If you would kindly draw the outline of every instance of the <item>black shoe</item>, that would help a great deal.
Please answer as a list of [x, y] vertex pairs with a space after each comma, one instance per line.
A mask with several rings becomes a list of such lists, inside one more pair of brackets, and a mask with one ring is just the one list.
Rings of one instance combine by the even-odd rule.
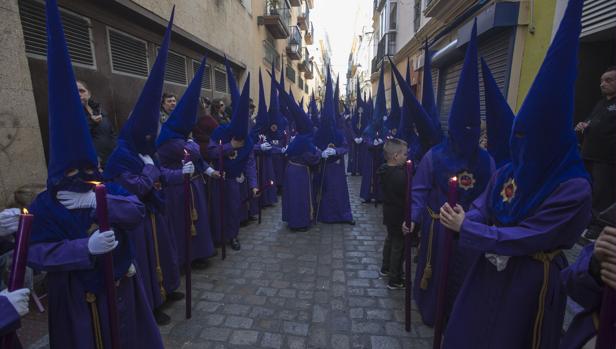
[[166, 299], [169, 302], [173, 302], [181, 300], [185, 298], [185, 297], [184, 293], [176, 291], [174, 291], [167, 294]]
[[404, 283], [401, 281], [396, 281], [390, 280], [387, 285], [387, 288], [391, 290], [397, 290], [404, 289]]
[[354, 226], [355, 224], [356, 226], [356, 222], [352, 220], [353, 221], [347, 221], [346, 224]]
[[191, 266], [192, 269], [201, 270], [206, 269], [209, 265], [208, 259], [206, 258], [200, 258], [192, 261]]
[[154, 312], [153, 312], [155, 320], [157, 324], [157, 325], [162, 326], [169, 324], [171, 321], [171, 317], [163, 312], [159, 309], [154, 309]]
[[258, 218], [254, 216], [249, 216], [248, 220], [249, 222], [253, 222], [258, 220]]
[[382, 268], [379, 271], [379, 275], [383, 277], [388, 276], [389, 276], [389, 270]]
[[238, 251], [242, 248], [241, 247], [239, 240], [236, 238], [235, 238], [231, 240], [230, 245], [233, 250]]
[[308, 230], [308, 228], [307, 227], [304, 227], [300, 228], [289, 228], [291, 231], [296, 232], [307, 232]]
[[362, 200], [362, 204], [370, 204], [371, 202], [371, 200]]

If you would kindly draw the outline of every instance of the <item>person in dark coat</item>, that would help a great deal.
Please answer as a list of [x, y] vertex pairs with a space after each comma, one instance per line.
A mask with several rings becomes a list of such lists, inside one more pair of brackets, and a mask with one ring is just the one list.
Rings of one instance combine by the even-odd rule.
[[116, 146], [116, 137], [117, 137], [113, 123], [103, 111], [99, 102], [97, 102], [92, 98], [91, 93], [86, 83], [82, 81], [77, 81], [77, 88], [79, 93], [80, 99], [87, 117], [89, 129], [101, 166], [105, 165], [107, 159]]

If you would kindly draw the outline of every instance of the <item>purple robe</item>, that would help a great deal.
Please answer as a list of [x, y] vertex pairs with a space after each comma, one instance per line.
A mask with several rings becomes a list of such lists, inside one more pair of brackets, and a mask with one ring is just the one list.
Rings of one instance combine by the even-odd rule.
[[[273, 158], [272, 151], [279, 151], [279, 149], [272, 148], [272, 150], [264, 152], [260, 150], [260, 146], [258, 143], [254, 148], [257, 167], [257, 182], [259, 187], [266, 187], [263, 191], [259, 200], [261, 207], [266, 207], [277, 203], [277, 185], [273, 162]], [[274, 185], [270, 186], [267, 184], [271, 181], [274, 181]]]
[[[542, 324], [537, 332], [540, 348], [558, 348], [566, 302], [566, 293], [560, 278], [560, 273], [568, 264], [560, 249], [568, 249], [573, 246], [590, 220], [591, 206], [590, 185], [586, 179], [575, 178], [562, 183], [537, 207], [525, 218], [515, 226], [496, 227], [490, 214], [491, 198], [494, 188], [494, 176], [487, 188], [473, 204], [462, 225], [459, 240], [461, 246], [475, 249], [483, 253], [491, 253], [503, 256], [511, 256], [504, 270], [500, 271], [482, 255], [471, 268], [454, 306], [444, 337], [443, 348], [500, 348], [505, 349], [532, 348], [535, 320], [540, 320]], [[552, 258], [540, 263], [537, 253], [555, 253]], [[545, 306], [540, 308], [540, 294], [543, 286], [545, 294], [541, 299]], [[543, 274], [547, 266], [547, 275]]]
[[[413, 180], [412, 201], [412, 222], [421, 225], [420, 240], [418, 255], [418, 262], [413, 287], [413, 294], [423, 323], [429, 326], [433, 326], [435, 322], [438, 293], [438, 282], [443, 271], [443, 247], [445, 243], [446, 231], [438, 219], [440, 208], [447, 200], [447, 193], [443, 192], [435, 183], [435, 171], [433, 167], [432, 152], [428, 151], [420, 162]], [[480, 254], [473, 250], [459, 247], [458, 240], [454, 239], [452, 243], [452, 252], [448, 269], [445, 314], [449, 314], [461, 286], [471, 265]], [[490, 171], [494, 171], [494, 162]]]
[[381, 187], [379, 182], [379, 178], [376, 174], [376, 171], [383, 161], [382, 145], [376, 146], [373, 145], [372, 140], [364, 137], [364, 143], [362, 143], [363, 147], [366, 149], [363, 155], [362, 166], [361, 170], [362, 178], [360, 192], [360, 198], [366, 202], [373, 200], [382, 201], [382, 196]]
[[287, 222], [289, 228], [294, 229], [307, 228], [311, 225], [314, 213], [314, 191], [312, 187], [311, 171], [310, 166], [318, 164], [320, 157], [320, 153], [314, 152], [289, 158], [283, 187], [282, 204], [282, 221]]
[[[227, 177], [224, 181], [224, 240], [226, 242], [237, 237], [239, 233], [240, 224], [243, 212], [248, 213], [248, 202], [242, 203], [242, 197], [247, 198], [249, 194], [245, 191], [242, 196], [242, 187], [245, 182], [251, 192], [252, 188], [257, 188], [256, 167], [253, 151], [251, 152], [244, 168], [243, 172], [239, 177], [233, 178]], [[211, 191], [211, 200], [212, 226], [214, 239], [217, 243], [221, 243], [221, 225], [220, 218], [221, 214], [220, 199], [220, 186], [221, 180], [213, 180], [210, 185]], [[208, 157], [212, 159], [212, 163], [217, 170], [219, 168], [220, 148], [218, 144], [211, 140], [208, 149]], [[222, 150], [225, 157], [227, 157], [234, 151], [230, 143], [225, 143]]]
[[275, 141], [275, 140], [271, 142], [272, 144], [272, 149], [269, 151], [271, 152], [272, 164], [274, 175], [274, 184], [278, 189], [282, 189], [285, 176], [285, 172], [287, 164], [287, 160], [285, 156], [282, 152], [282, 148], [285, 142], [281, 140], [282, 141]]
[[362, 144], [356, 144], [354, 140], [351, 140], [350, 145], [348, 156], [347, 169], [347, 173], [351, 173], [354, 176], [361, 173], [361, 169], [362, 163], [360, 154], [361, 152], [361, 148]]
[[[98, 257], [90, 255], [88, 248], [88, 237], [79, 239], [37, 243], [30, 246], [28, 261], [29, 265], [36, 270], [42, 270], [47, 272], [49, 331], [49, 343], [51, 348], [73, 349], [95, 349], [96, 347], [90, 304], [86, 302], [86, 288], [73, 273], [94, 268]], [[163, 348], [162, 340], [144, 293], [141, 279], [138, 273], [132, 277], [124, 276], [116, 287], [121, 347], [125, 349], [150, 348]], [[112, 226], [119, 224], [134, 229], [144, 218], [144, 207], [134, 195], [128, 197], [108, 195], [108, 204], [109, 220]], [[111, 347], [108, 314], [104, 288], [95, 294], [96, 298], [95, 303], [98, 310], [103, 343], [106, 349]]]
[[599, 316], [602, 297], [602, 292], [603, 288], [589, 272], [589, 267], [592, 255], [594, 251], [594, 242], [585, 246], [575, 262], [560, 273], [568, 295], [576, 302], [584, 308], [576, 314], [560, 342], [560, 349], [577, 349], [581, 348], [591, 339], [597, 335], [598, 328], [595, 325], [595, 320], [599, 321]]
[[16, 334], [12, 334], [21, 327], [20, 317], [16, 310], [13, 306], [9, 301], [7, 297], [0, 296], [0, 344], [4, 340], [4, 336], [10, 334], [13, 336], [13, 346], [9, 349], [14, 349], [21, 348], [20, 342]]
[[[152, 308], [157, 308], [164, 302], [163, 293], [169, 293], [175, 291], [180, 286], [178, 255], [175, 236], [167, 218], [163, 212], [153, 207], [148, 207], [146, 202], [146, 216], [142, 223], [135, 229], [129, 233], [135, 244], [135, 253], [136, 265], [140, 272], [146, 296]], [[141, 174], [124, 173], [114, 180], [131, 193], [147, 201], [147, 195], [156, 190], [161, 174], [160, 170], [155, 165], [145, 165]], [[156, 231], [156, 246], [154, 237]], [[159, 281], [159, 272], [162, 279]]]
[[[329, 157], [325, 163], [324, 179], [315, 182], [315, 192], [320, 191], [320, 198], [317, 196], [318, 221], [328, 223], [334, 223], [349, 222], [353, 221], [353, 217], [350, 204], [348, 188], [343, 159], [348, 150], [346, 147], [337, 147], [335, 156]], [[319, 173], [319, 179], [324, 173]], [[323, 180], [322, 184], [319, 182]], [[322, 165], [320, 171], [322, 171]]]
[[177, 249], [178, 261], [179, 266], [184, 265], [186, 256], [185, 248], [185, 230], [186, 218], [185, 213], [184, 176], [182, 172], [182, 161], [184, 156], [183, 149], [187, 150], [196, 166], [196, 170], [192, 177], [191, 184], [191, 206], [196, 214], [193, 222], [196, 233], [192, 238], [190, 242], [192, 246], [191, 260], [206, 258], [214, 255], [214, 245], [210, 228], [210, 223], [204, 174], [205, 168], [204, 162], [201, 156], [198, 144], [194, 142], [188, 142], [181, 139], [172, 139], [165, 143], [157, 150], [160, 160], [165, 198], [166, 214], [172, 228]]

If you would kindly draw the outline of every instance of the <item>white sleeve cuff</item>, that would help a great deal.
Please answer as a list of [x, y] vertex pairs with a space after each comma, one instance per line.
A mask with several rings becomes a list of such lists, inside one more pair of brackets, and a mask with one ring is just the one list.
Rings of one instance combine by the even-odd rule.
[[208, 167], [205, 172], [206, 174], [207, 175], [211, 177], [212, 175], [215, 171], [212, 167]]

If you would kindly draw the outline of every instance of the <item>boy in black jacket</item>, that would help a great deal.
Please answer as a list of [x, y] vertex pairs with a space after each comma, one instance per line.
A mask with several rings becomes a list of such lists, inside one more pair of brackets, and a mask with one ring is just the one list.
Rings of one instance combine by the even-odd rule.
[[407, 143], [397, 138], [387, 140], [383, 149], [386, 163], [381, 166], [378, 171], [383, 195], [383, 222], [387, 228], [387, 237], [384, 243], [382, 267], [380, 273], [383, 276], [389, 276], [389, 281], [387, 287], [392, 290], [404, 288], [402, 276], [402, 267], [404, 247], [404, 240], [401, 227], [404, 220], [405, 194], [407, 177], [406, 173], [405, 164], [407, 157]]

